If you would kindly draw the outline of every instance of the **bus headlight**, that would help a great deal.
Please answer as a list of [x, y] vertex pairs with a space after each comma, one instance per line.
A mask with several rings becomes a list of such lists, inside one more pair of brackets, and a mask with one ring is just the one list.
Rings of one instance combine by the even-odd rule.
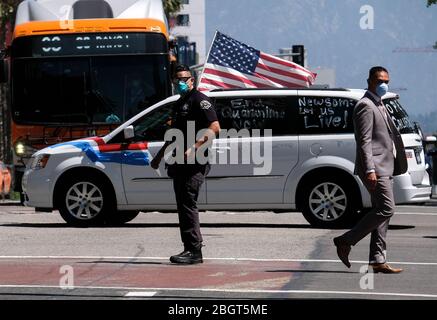
[[18, 142], [15, 146], [15, 152], [18, 156], [22, 156], [25, 155], [26, 151], [26, 147], [24, 143], [22, 142]]
[[14, 145], [14, 155], [18, 157], [18, 158], [25, 159], [29, 158], [38, 150], [33, 147], [27, 140], [18, 140]]

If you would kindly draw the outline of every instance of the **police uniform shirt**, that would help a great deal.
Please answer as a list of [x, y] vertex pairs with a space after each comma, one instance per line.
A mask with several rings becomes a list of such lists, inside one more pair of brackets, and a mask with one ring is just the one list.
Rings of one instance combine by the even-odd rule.
[[188, 93], [177, 101], [175, 111], [175, 122], [173, 127], [179, 129], [184, 133], [185, 141], [184, 151], [185, 150], [193, 145], [188, 145], [189, 139], [191, 139], [191, 143], [195, 143], [195, 137], [188, 137], [188, 134], [193, 134], [187, 131], [187, 125], [190, 121], [195, 123], [195, 128], [196, 136], [198, 131], [208, 128], [213, 121], [219, 121], [214, 107], [210, 98], [194, 88]]

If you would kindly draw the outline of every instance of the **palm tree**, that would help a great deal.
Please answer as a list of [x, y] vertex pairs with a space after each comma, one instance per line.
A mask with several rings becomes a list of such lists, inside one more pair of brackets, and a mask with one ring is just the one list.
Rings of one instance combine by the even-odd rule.
[[[427, 3], [427, 7], [428, 7], [432, 5], [437, 4], [437, 0], [428, 0]], [[437, 41], [433, 47], [435, 49], [437, 49]]]
[[163, 0], [164, 11], [165, 11], [167, 18], [168, 19], [180, 10], [182, 5], [182, 1], [180, 0]]
[[4, 30], [7, 23], [9, 22], [13, 22], [14, 17], [15, 15], [15, 11], [18, 5], [21, 1], [22, 0], [3, 0], [0, 4], [0, 31], [1, 29], [2, 33], [0, 36], [4, 36], [3, 34], [3, 30]]
[[[0, 84], [0, 123], [1, 127], [0, 138], [0, 159], [7, 163], [11, 162], [10, 144], [9, 135], [10, 126], [9, 125], [9, 116], [7, 94], [8, 96], [8, 87], [4, 84]], [[0, 49], [6, 48], [6, 30], [10, 30], [14, 20], [15, 16], [15, 12], [18, 5], [21, 0], [2, 0], [0, 4]]]

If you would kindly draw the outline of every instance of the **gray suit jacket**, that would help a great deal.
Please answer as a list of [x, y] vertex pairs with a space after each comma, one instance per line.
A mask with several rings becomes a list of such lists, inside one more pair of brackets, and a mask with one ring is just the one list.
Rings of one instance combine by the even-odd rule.
[[[355, 173], [364, 178], [368, 170], [375, 170], [377, 176], [390, 176], [402, 174], [406, 172], [408, 167], [405, 151], [401, 136], [394, 124], [389, 115], [385, 118], [382, 112], [378, 107], [378, 103], [371, 94], [367, 91], [361, 100], [359, 100], [354, 109], [353, 117], [356, 145]], [[396, 159], [393, 153], [393, 142], [396, 148]]]

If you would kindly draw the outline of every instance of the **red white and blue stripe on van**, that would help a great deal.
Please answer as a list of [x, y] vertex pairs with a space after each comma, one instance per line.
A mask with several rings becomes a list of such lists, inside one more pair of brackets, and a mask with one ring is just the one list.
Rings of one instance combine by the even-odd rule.
[[141, 142], [125, 144], [118, 143], [106, 144], [102, 138], [98, 137], [93, 137], [85, 139], [67, 142], [54, 145], [49, 148], [56, 148], [62, 146], [72, 146], [81, 150], [92, 162], [113, 163], [120, 163], [139, 166], [148, 166], [150, 162], [147, 142]]

